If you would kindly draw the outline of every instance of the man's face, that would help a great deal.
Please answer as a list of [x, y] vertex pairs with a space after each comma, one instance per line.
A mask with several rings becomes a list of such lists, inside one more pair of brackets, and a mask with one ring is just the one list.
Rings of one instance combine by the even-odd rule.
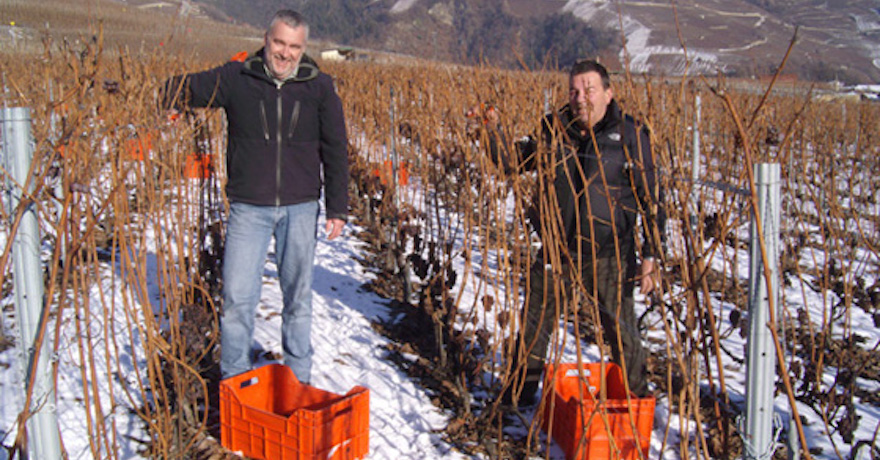
[[275, 78], [284, 79], [290, 76], [296, 68], [306, 48], [307, 36], [307, 31], [304, 26], [293, 28], [281, 21], [275, 21], [265, 35], [265, 59], [268, 68]]
[[595, 126], [605, 115], [607, 108], [614, 96], [611, 88], [604, 88], [599, 73], [590, 71], [570, 77], [570, 87], [569, 100], [570, 106], [578, 121], [584, 128]]

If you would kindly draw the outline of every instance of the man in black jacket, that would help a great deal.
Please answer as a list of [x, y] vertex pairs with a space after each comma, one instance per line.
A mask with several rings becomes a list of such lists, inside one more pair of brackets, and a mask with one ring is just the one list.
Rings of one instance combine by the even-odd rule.
[[309, 383], [313, 350], [310, 341], [312, 306], [312, 280], [320, 196], [324, 190], [328, 239], [334, 239], [342, 233], [348, 210], [348, 177], [347, 140], [342, 105], [330, 76], [321, 72], [314, 61], [305, 55], [309, 26], [298, 12], [282, 10], [274, 15], [264, 37], [264, 48], [242, 62], [230, 62], [210, 70], [171, 79], [166, 86], [166, 94], [179, 94], [178, 103], [194, 107], [217, 107], [225, 110], [228, 122], [227, 173], [226, 192], [230, 202], [223, 266], [223, 314], [221, 320], [221, 371], [224, 378], [250, 370], [255, 308], [260, 298], [263, 272], [270, 240], [275, 239], [275, 257], [283, 298], [282, 321], [282, 342], [284, 361], [302, 383]]
[[[631, 391], [640, 396], [647, 394], [646, 358], [634, 311], [633, 293], [636, 279], [640, 281], [641, 293], [648, 294], [654, 289], [655, 240], [659, 240], [665, 222], [648, 133], [630, 117], [623, 115], [614, 99], [607, 70], [595, 61], [581, 61], [571, 68], [569, 103], [557, 112], [546, 115], [542, 125], [542, 138], [518, 142], [515, 155], [499, 149], [505, 142], [495, 136], [489, 136], [492, 159], [504, 165], [507, 172], [537, 171], [538, 182], [530, 216], [531, 225], [542, 238], [542, 248], [531, 268], [521, 328], [512, 362], [513, 379], [502, 395], [507, 402], [525, 405], [533, 403], [543, 369], [549, 340], [565, 307], [571, 312], [582, 304], [596, 305], [602, 326], [600, 335], [610, 344], [613, 360], [624, 367]], [[641, 219], [643, 235], [639, 252], [641, 264], [637, 266], [636, 227]]]

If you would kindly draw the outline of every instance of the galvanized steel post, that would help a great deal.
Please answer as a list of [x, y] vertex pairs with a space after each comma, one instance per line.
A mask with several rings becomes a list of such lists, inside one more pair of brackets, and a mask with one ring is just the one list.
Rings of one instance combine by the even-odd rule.
[[701, 146], [700, 141], [701, 105], [701, 98], [698, 92], [695, 97], [694, 123], [692, 129], [693, 142], [692, 153], [691, 186], [692, 187], [689, 199], [689, 218], [691, 227], [696, 235], [697, 230], [697, 218], [699, 212], [697, 202], [698, 198], [697, 187], [700, 171], [700, 150]]
[[397, 190], [399, 177], [399, 159], [396, 142], [396, 137], [398, 134], [398, 129], [395, 117], [395, 99], [394, 88], [390, 87], [390, 107], [389, 107], [391, 126], [390, 139], [391, 173], [391, 178], [389, 178], [389, 186], [391, 187], [396, 191], [393, 195], [395, 208], [399, 207], [399, 191]]
[[[34, 381], [30, 407], [31, 415], [27, 422], [28, 440], [28, 451], [31, 458], [52, 460], [61, 458], [60, 438], [57, 421], [55, 392], [49, 359], [51, 347], [47, 336], [43, 336], [40, 352], [36, 353], [37, 341], [42, 322], [48, 318], [42, 310], [49, 307], [44, 298], [43, 277], [40, 260], [40, 238], [35, 206], [32, 202], [24, 212], [18, 228], [14, 236], [13, 251], [13, 272], [16, 310], [20, 337], [21, 360], [25, 365], [25, 382]], [[30, 131], [30, 111], [26, 107], [2, 108], [0, 119], [2, 143], [2, 153], [6, 170], [11, 177], [7, 177], [4, 198], [11, 214], [19, 206], [25, 193], [30, 194], [34, 187], [28, 176], [33, 155], [33, 143]], [[27, 185], [29, 190], [22, 190]]]
[[[775, 449], [774, 428], [774, 394], [777, 362], [773, 338], [768, 326], [770, 318], [770, 308], [778, 308], [778, 266], [780, 215], [780, 164], [754, 164], [754, 171], [758, 202], [756, 213], [761, 224], [759, 229], [756, 219], [752, 219], [750, 249], [749, 311], [749, 324], [746, 380], [746, 418], [745, 422], [743, 458], [748, 460], [769, 459]], [[762, 255], [760, 239], [763, 239], [766, 252], [766, 261]], [[764, 262], [770, 277], [769, 283], [765, 276]]]
[[550, 112], [551, 108], [551, 98], [552, 94], [551, 89], [547, 88], [545, 89], [544, 90], [544, 101], [543, 105], [544, 113], [546, 114]]

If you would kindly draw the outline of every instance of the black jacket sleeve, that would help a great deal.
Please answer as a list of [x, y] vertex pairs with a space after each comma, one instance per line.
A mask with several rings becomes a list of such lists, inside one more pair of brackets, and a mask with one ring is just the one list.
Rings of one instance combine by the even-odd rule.
[[167, 110], [173, 109], [180, 110], [190, 107], [206, 108], [211, 107], [222, 107], [225, 103], [227, 95], [227, 90], [223, 83], [225, 79], [224, 75], [233, 71], [233, 67], [240, 66], [240, 63], [231, 62], [206, 71], [189, 74], [177, 75], [166, 80], [161, 89], [161, 95], [162, 107]]
[[536, 170], [537, 166], [536, 156], [539, 150], [539, 142], [549, 146], [552, 141], [553, 114], [546, 114], [542, 121], [541, 128], [541, 141], [531, 135], [525, 136], [509, 144], [504, 132], [498, 127], [487, 130], [488, 144], [488, 149], [491, 160], [508, 174]]
[[329, 90], [325, 93], [321, 104], [320, 117], [321, 135], [320, 148], [324, 179], [325, 201], [327, 218], [347, 219], [349, 202], [348, 189], [349, 177], [348, 144], [342, 102], [331, 83]]

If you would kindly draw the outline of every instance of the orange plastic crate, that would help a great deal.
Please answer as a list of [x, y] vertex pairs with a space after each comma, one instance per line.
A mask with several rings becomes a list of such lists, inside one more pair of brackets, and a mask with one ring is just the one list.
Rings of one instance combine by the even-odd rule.
[[213, 174], [214, 170], [211, 154], [199, 153], [191, 153], [186, 156], [185, 171], [185, 177], [192, 179], [207, 179]]
[[271, 364], [224, 380], [220, 382], [221, 444], [230, 450], [242, 452], [245, 456], [257, 459], [285, 460], [324, 459], [345, 460], [362, 458], [368, 453], [369, 431], [369, 390], [358, 385], [343, 396], [299, 383], [291, 369], [281, 364]]
[[576, 363], [567, 363], [556, 366], [548, 365], [545, 369], [545, 385], [552, 385], [551, 399], [545, 403], [542, 428], [549, 433], [565, 453], [568, 460], [581, 459], [621, 459], [628, 460], [648, 457], [656, 400], [652, 397], [627, 399], [621, 368], [613, 363], [604, 363], [604, 374], [606, 389], [606, 400], [599, 401], [600, 386], [603, 376], [601, 363], [586, 363], [583, 370], [586, 381], [581, 380]]
[[[389, 179], [393, 180], [394, 176], [393, 171], [393, 164], [391, 160], [386, 160], [381, 167], [377, 166], [372, 170], [372, 174], [376, 177], [379, 177], [382, 184], [386, 186], [389, 182]], [[401, 162], [398, 166], [398, 179], [396, 184], [400, 186], [406, 186], [408, 183], [408, 166], [406, 162]]]
[[133, 137], [126, 140], [126, 149], [129, 159], [139, 161], [144, 161], [147, 156], [149, 156], [149, 152], [153, 149], [153, 132], [147, 132], [145, 133], [140, 133]]

